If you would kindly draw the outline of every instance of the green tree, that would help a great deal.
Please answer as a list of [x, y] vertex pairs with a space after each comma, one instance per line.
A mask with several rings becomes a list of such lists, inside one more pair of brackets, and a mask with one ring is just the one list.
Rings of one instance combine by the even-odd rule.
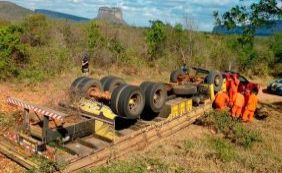
[[32, 46], [41, 46], [47, 43], [50, 37], [49, 32], [48, 26], [48, 22], [45, 16], [40, 14], [36, 14], [34, 15], [30, 15], [25, 18], [23, 24], [24, 30], [25, 32], [23, 37], [23, 41], [30, 44]]
[[19, 68], [23, 67], [23, 66], [28, 60], [26, 54], [26, 50], [25, 45], [21, 43], [21, 36], [23, 32], [22, 28], [18, 26], [10, 25], [12, 26], [1, 27], [0, 30], [0, 79], [5, 79], [9, 77], [18, 76], [19, 74]]
[[95, 22], [97, 21], [94, 21], [90, 23], [88, 30], [88, 47], [91, 52], [93, 52], [95, 48], [102, 44], [103, 44], [104, 40], [104, 39], [99, 30], [99, 25]]
[[153, 60], [157, 58], [157, 56], [161, 56], [163, 53], [164, 43], [166, 39], [166, 37], [165, 33], [166, 27], [162, 21], [157, 20], [155, 21], [149, 21], [151, 22], [151, 26], [148, 32], [147, 33], [147, 38], [146, 40], [148, 48], [149, 49], [148, 52], [150, 56], [150, 59]]
[[275, 63], [282, 63], [282, 32], [280, 33], [278, 33], [274, 35], [272, 40], [271, 47], [272, 50], [274, 54], [275, 58]]
[[[256, 29], [259, 27], [272, 24], [273, 20], [277, 19], [282, 16], [282, 9], [279, 5], [279, 0], [278, 1], [274, 0], [260, 0], [257, 2], [255, 2], [250, 5], [244, 5], [232, 7], [229, 11], [226, 12], [220, 17], [218, 12], [214, 12], [214, 15], [216, 20], [216, 24], [219, 25], [223, 24], [225, 26], [229, 29], [234, 29], [237, 25], [242, 26], [243, 30], [242, 38], [241, 36], [238, 41], [244, 46], [248, 46], [252, 47], [254, 42], [254, 37]], [[248, 1], [246, 0], [239, 0], [242, 1]]]

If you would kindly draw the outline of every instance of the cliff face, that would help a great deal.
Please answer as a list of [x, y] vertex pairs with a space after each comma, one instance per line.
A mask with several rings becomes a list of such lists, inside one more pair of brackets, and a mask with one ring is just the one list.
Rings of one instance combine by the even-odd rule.
[[115, 8], [104, 7], [100, 7], [98, 12], [97, 19], [105, 20], [112, 23], [119, 24], [126, 24], [126, 23], [123, 18], [123, 14], [121, 9], [119, 8], [117, 8], [113, 7]]

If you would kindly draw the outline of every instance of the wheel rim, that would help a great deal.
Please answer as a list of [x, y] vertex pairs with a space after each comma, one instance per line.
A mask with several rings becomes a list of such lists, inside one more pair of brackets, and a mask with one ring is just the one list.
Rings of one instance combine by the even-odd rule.
[[161, 106], [161, 102], [162, 90], [160, 89], [158, 90], [154, 93], [153, 100], [153, 104], [157, 106], [157, 107]]
[[99, 95], [101, 91], [97, 86], [92, 86], [88, 89], [87, 93], [87, 97], [88, 95], [90, 97], [94, 95], [95, 96]]
[[218, 86], [220, 83], [220, 77], [218, 76], [216, 76], [214, 82], [215, 86]]
[[130, 110], [130, 112], [137, 112], [140, 104], [141, 102], [141, 97], [140, 95], [136, 93], [137, 94], [133, 94], [130, 98], [128, 104], [128, 110]]

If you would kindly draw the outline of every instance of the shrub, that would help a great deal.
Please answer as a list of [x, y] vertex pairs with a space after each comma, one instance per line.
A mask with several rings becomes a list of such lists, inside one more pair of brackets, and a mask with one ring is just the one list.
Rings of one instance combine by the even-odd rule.
[[34, 15], [30, 15], [25, 18], [23, 22], [23, 26], [24, 30], [23, 40], [25, 43], [29, 43], [32, 46], [41, 46], [47, 44], [49, 39], [50, 39], [49, 31], [48, 22], [45, 16], [40, 14], [36, 14]]
[[0, 79], [6, 79], [10, 77], [16, 77], [20, 74], [20, 69], [24, 67], [28, 60], [26, 53], [26, 47], [25, 45], [21, 43], [21, 35], [23, 31], [21, 27], [14, 25], [4, 27], [0, 28], [0, 58], [1, 56], [0, 63]]
[[253, 130], [250, 129], [245, 126], [238, 120], [233, 119], [228, 113], [229, 112], [222, 112], [214, 111], [205, 117], [199, 120], [197, 123], [198, 124], [212, 128], [216, 129], [216, 131], [221, 132], [224, 136], [225, 138], [229, 140], [233, 143], [243, 147], [246, 148], [250, 147], [256, 142], [261, 142], [262, 138], [259, 131]]
[[150, 60], [153, 60], [157, 58], [157, 56], [161, 56], [163, 52], [164, 46], [164, 42], [166, 38], [165, 34], [165, 30], [166, 28], [163, 22], [162, 22], [158, 20], [154, 21], [151, 21], [151, 26], [147, 33], [146, 41], [147, 43], [148, 48], [148, 52], [150, 56]]

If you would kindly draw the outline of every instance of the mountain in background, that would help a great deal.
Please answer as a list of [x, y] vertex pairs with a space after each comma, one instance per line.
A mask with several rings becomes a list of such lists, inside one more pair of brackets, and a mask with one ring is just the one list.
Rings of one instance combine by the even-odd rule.
[[[273, 24], [269, 25], [270, 26], [261, 27], [256, 30], [256, 35], [259, 36], [269, 36], [279, 32], [282, 32], [282, 20], [276, 20], [278, 21], [274, 21]], [[243, 32], [243, 28], [238, 26], [233, 29], [229, 30], [224, 26], [215, 26], [213, 29], [213, 33], [226, 34], [242, 34]]]
[[18, 20], [20, 20], [24, 18], [24, 17], [33, 13], [33, 11], [22, 7], [10, 2], [6, 1], [0, 1], [0, 18], [3, 19], [11, 21]]
[[123, 13], [121, 8], [117, 8], [115, 7], [111, 8], [107, 7], [100, 7], [98, 11], [98, 14], [96, 19], [100, 20], [104, 20], [110, 22], [110, 23], [119, 24], [126, 24], [126, 23], [123, 18]]
[[51, 18], [59, 19], [63, 19], [68, 20], [79, 22], [89, 21], [91, 19], [86, 18], [73, 15], [63, 13], [59, 12], [52, 11], [50, 10], [40, 9], [36, 9], [35, 12], [36, 13], [42, 14], [47, 16]]

